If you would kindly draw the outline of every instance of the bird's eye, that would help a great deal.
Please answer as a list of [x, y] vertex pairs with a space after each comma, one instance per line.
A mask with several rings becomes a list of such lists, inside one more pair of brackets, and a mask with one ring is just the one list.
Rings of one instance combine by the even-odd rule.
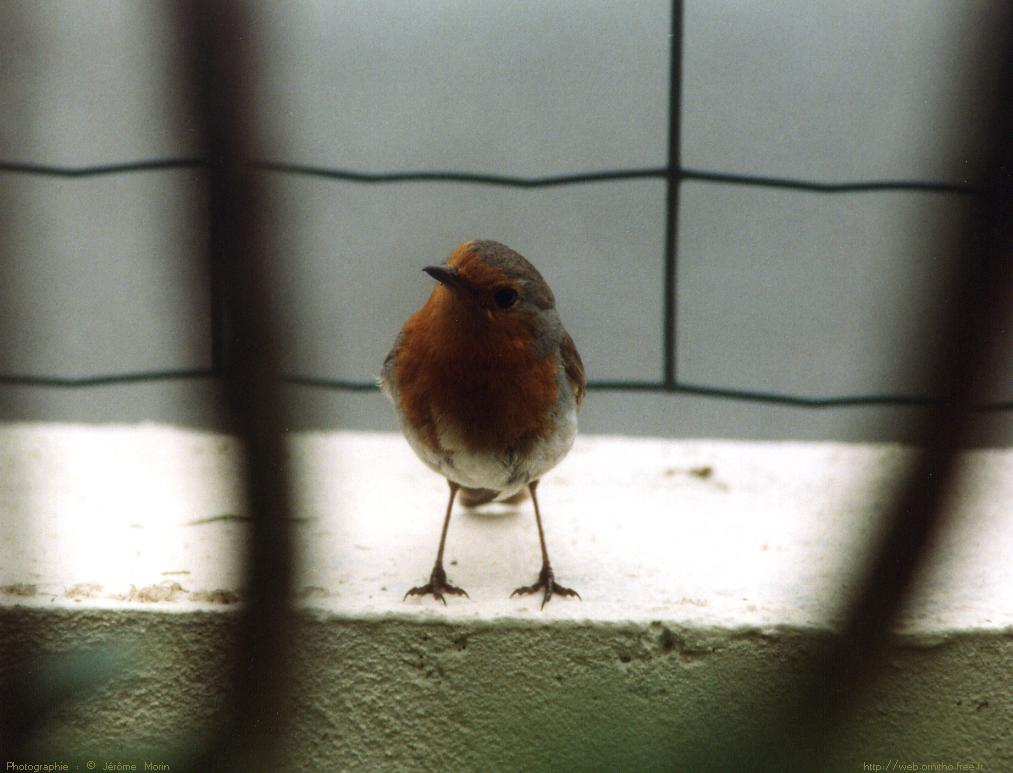
[[493, 296], [494, 301], [499, 308], [503, 309], [507, 309], [513, 306], [517, 300], [518, 294], [516, 290], [508, 287], [496, 290]]

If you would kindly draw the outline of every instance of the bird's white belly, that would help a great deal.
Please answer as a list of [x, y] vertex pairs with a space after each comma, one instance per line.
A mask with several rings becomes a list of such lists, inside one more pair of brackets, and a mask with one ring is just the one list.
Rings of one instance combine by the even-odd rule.
[[480, 452], [469, 451], [452, 428], [441, 427], [438, 436], [443, 453], [436, 451], [420, 441], [416, 434], [405, 426], [405, 434], [417, 456], [430, 468], [452, 481], [466, 487], [488, 489], [500, 492], [496, 499], [505, 499], [539, 478], [558, 464], [571, 448], [577, 431], [576, 410], [572, 409], [557, 417], [555, 429], [546, 436], [535, 441], [527, 454]]

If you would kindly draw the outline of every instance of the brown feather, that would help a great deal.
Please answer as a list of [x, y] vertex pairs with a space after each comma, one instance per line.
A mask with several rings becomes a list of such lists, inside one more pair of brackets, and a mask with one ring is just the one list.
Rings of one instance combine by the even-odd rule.
[[500, 320], [497, 325], [487, 325], [478, 306], [461, 302], [445, 287], [437, 286], [427, 303], [409, 319], [404, 328], [402, 344], [396, 356], [396, 380], [402, 409], [428, 446], [439, 451], [438, 423], [451, 423], [470, 450], [499, 452], [510, 449], [523, 454], [534, 440], [552, 430], [551, 410], [557, 399], [554, 357], [535, 355], [534, 334], [521, 319]]
[[574, 394], [579, 409], [586, 393], [587, 380], [583, 364], [575, 345], [569, 334], [565, 333], [560, 344], [560, 354], [566, 375]]

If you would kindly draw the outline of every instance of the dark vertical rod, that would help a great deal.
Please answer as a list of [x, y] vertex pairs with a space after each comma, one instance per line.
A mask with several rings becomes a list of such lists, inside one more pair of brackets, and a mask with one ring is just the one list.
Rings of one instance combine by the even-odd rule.
[[210, 277], [208, 283], [209, 287], [210, 331], [210, 367], [213, 374], [219, 377], [223, 376], [227, 367], [226, 356], [226, 348], [227, 332], [223, 298], [224, 290], [214, 276]]
[[[8, 760], [28, 760], [28, 748], [41, 720], [30, 708], [29, 695], [38, 692], [37, 685], [30, 692], [9, 675], [6, 668], [0, 681], [0, 747]], [[0, 611], [0, 622], [10, 637], [5, 653], [10, 662], [18, 665], [22, 673], [27, 670], [23, 664], [30, 661], [32, 646], [26, 635], [28, 627], [21, 617], [12, 615], [8, 608]], [[9, 544], [18, 545], [27, 544], [32, 524], [29, 519], [15, 519], [6, 511], [0, 518], [0, 538]], [[13, 7], [5, 10], [4, 42], [21, 39], [38, 46], [40, 41], [32, 40], [29, 24], [24, 23], [25, 10]], [[18, 263], [7, 227], [0, 227], [0, 282], [13, 282]], [[5, 55], [1, 95], [6, 103], [19, 104], [13, 99], [22, 82], [12, 74], [17, 69], [10, 66]], [[5, 453], [5, 462], [0, 468], [0, 475], [7, 479], [14, 479], [22, 474], [18, 457]], [[13, 129], [20, 122], [26, 136], [31, 136], [28, 130], [35, 127], [28, 111], [17, 110], [8, 115]], [[4, 389], [0, 391], [0, 416], [7, 418], [14, 413], [7, 401], [14, 403], [13, 391]], [[14, 336], [0, 328], [0, 363], [8, 366], [6, 351]], [[17, 184], [15, 179], [5, 175], [0, 178], [0, 183], [8, 189], [0, 200], [4, 204], [14, 199], [7, 191]], [[4, 211], [0, 216], [0, 224], [7, 226], [11, 215]], [[0, 313], [0, 322], [8, 323], [8, 313]], [[32, 105], [33, 101], [27, 99], [21, 104]]]
[[255, 34], [247, 3], [225, 0], [212, 3], [193, 0], [180, 6], [181, 30], [189, 48], [190, 80], [197, 120], [204, 134], [209, 165], [209, 236], [208, 277], [229, 328], [230, 348], [223, 372], [226, 416], [241, 445], [244, 498], [252, 522], [245, 555], [245, 606], [241, 617], [232, 687], [224, 725], [206, 756], [192, 769], [219, 770], [277, 770], [275, 752], [285, 724], [289, 633], [291, 629], [290, 591], [293, 575], [290, 521], [291, 502], [283, 435], [284, 409], [281, 396], [275, 314], [269, 295], [273, 285], [268, 208], [261, 178], [250, 163], [258, 151], [251, 91], [257, 68]]
[[665, 390], [672, 390], [676, 387], [677, 325], [676, 313], [677, 293], [677, 264], [679, 197], [681, 181], [681, 143], [683, 24], [683, 0], [673, 0], [671, 14], [668, 149], [663, 291], [664, 324], [663, 335], [663, 381]]

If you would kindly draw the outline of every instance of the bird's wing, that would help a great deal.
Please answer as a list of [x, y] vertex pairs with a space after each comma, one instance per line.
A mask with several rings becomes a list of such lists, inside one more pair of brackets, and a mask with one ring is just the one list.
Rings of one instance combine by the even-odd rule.
[[383, 391], [390, 399], [394, 400], [394, 390], [396, 386], [395, 371], [395, 365], [398, 352], [402, 343], [403, 333], [400, 332], [392, 348], [385, 358], [380, 376], [376, 381]]
[[574, 394], [577, 406], [579, 407], [586, 393], [586, 387], [587, 381], [583, 363], [572, 339], [568, 333], [564, 333], [560, 346], [560, 354], [566, 375]]

